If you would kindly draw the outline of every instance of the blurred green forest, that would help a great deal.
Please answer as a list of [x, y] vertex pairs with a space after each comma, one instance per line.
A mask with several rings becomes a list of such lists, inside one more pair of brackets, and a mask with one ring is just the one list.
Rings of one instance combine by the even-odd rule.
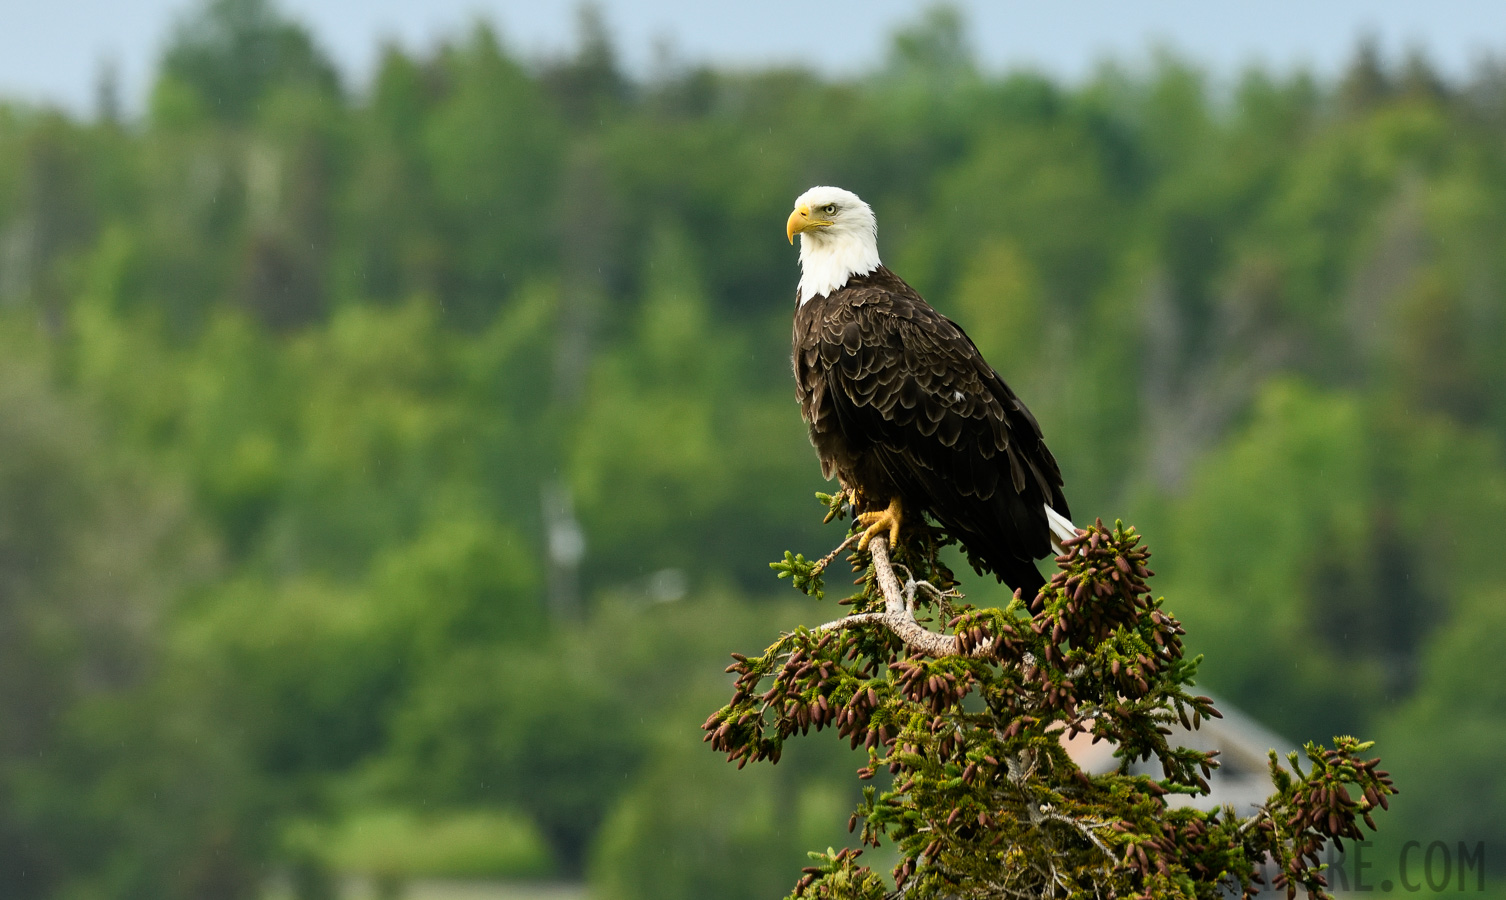
[[145, 114], [125, 121], [107, 90], [95, 117], [0, 103], [0, 896], [19, 898], [253, 898], [277, 882], [306, 900], [332, 896], [341, 872], [586, 878], [602, 900], [780, 897], [810, 848], [838, 844], [856, 788], [845, 746], [814, 738], [779, 765], [736, 772], [700, 745], [699, 722], [726, 699], [726, 652], [760, 650], [777, 629], [830, 616], [780, 587], [765, 565], [788, 548], [815, 556], [841, 540], [810, 496], [824, 487], [793, 398], [787, 342], [798, 265], [781, 231], [793, 197], [818, 182], [853, 188], [877, 208], [884, 259], [966, 329], [1036, 413], [1064, 472], [1077, 517], [1136, 523], [1157, 553], [1158, 586], [1207, 660], [1203, 683], [1293, 740], [1374, 735], [1402, 791], [1381, 838], [1505, 842], [1506, 552], [1493, 543], [1506, 511], [1506, 68], [1484, 64], [1468, 83], [1445, 83], [1419, 58], [1390, 62], [1363, 45], [1340, 80], [1258, 70], [1220, 81], [1165, 53], [1070, 86], [1033, 74], [983, 72], [969, 56], [965, 21], [943, 7], [920, 17], [862, 77], [673, 65], [639, 79], [624, 74], [600, 17], [583, 10], [577, 48], [565, 58], [525, 59], [483, 23], [422, 53], [388, 47], [370, 84], [344, 84], [313, 35], [262, 0], [211, 0], [171, 34]]

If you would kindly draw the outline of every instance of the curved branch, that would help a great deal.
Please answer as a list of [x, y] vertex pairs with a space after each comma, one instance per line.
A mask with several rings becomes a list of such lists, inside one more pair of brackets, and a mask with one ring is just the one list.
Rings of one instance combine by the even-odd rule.
[[985, 640], [966, 654], [960, 652], [956, 636], [930, 631], [919, 624], [914, 617], [904, 585], [898, 579], [890, 559], [886, 537], [875, 535], [868, 545], [877, 581], [885, 600], [885, 611], [855, 614], [824, 624], [812, 630], [816, 633], [868, 624], [882, 624], [902, 640], [913, 653], [938, 658], [948, 656], [965, 656], [976, 658], [990, 655], [993, 641]]

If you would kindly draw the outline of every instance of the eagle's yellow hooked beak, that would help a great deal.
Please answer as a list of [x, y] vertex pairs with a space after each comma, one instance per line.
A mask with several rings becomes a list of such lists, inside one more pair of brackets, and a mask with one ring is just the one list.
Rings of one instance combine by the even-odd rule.
[[792, 245], [794, 237], [798, 234], [817, 228], [831, 226], [834, 222], [823, 219], [812, 219], [810, 208], [807, 204], [802, 204], [793, 211], [787, 221], [787, 237]]
[[791, 213], [787, 221], [787, 235], [790, 243], [793, 244], [795, 236], [810, 227], [810, 213], [809, 206], [802, 204]]

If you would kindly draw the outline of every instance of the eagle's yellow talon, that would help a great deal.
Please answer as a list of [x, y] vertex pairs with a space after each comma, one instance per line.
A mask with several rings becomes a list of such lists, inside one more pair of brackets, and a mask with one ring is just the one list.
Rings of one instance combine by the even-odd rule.
[[890, 547], [897, 546], [903, 515], [898, 497], [893, 497], [885, 510], [861, 513], [857, 518], [857, 524], [865, 528], [858, 544], [859, 551], [865, 550], [874, 536], [887, 530]]

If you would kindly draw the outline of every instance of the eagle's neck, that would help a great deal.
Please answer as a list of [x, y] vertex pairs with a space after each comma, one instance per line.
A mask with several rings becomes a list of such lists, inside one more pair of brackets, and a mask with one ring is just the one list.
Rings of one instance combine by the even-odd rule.
[[806, 233], [801, 235], [800, 260], [802, 275], [799, 285], [799, 300], [802, 305], [815, 298], [824, 296], [841, 287], [852, 277], [871, 273], [881, 265], [876, 245], [876, 235], [865, 230], [831, 233]]

